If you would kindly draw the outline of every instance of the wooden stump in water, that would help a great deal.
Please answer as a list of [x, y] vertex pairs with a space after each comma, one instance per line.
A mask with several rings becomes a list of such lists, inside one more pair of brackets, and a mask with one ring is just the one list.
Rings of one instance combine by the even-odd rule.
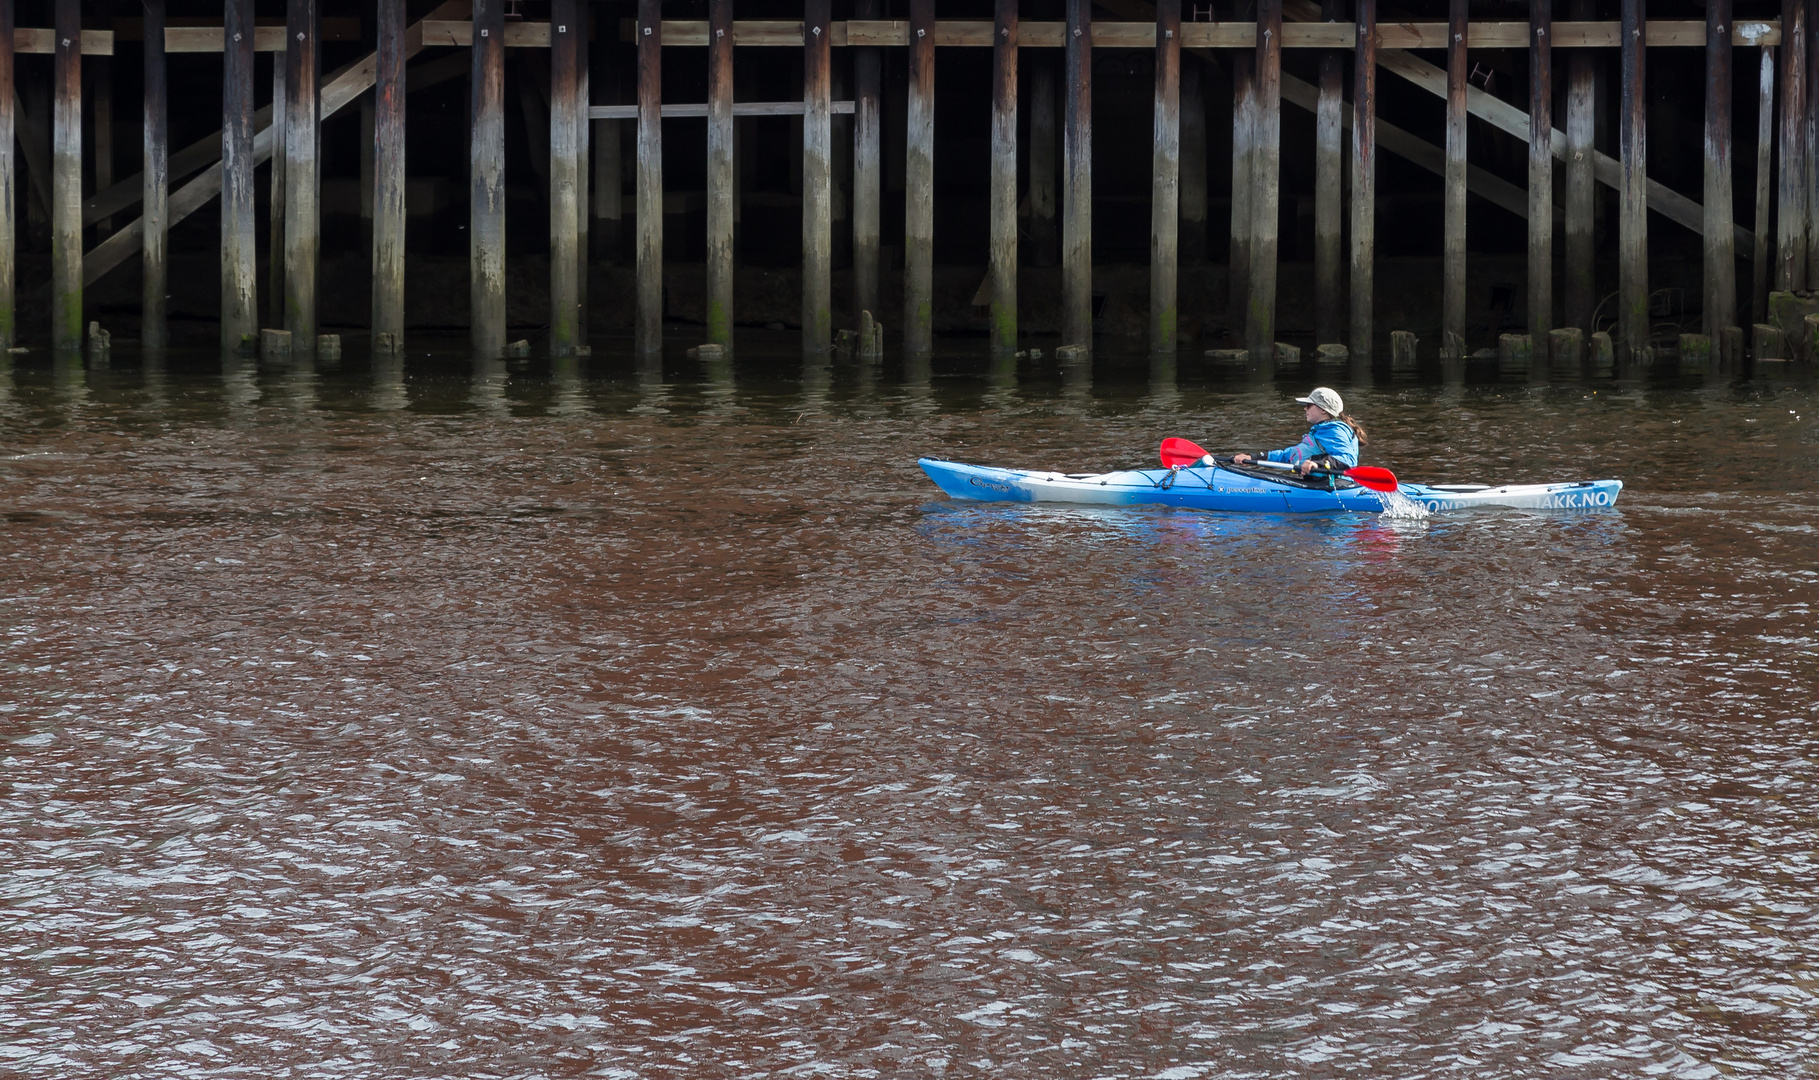
[[1390, 336], [1392, 364], [1396, 367], [1414, 367], [1417, 363], [1417, 354], [1418, 338], [1414, 333], [1406, 331], [1392, 331]]
[[1583, 363], [1585, 352], [1585, 342], [1582, 330], [1575, 327], [1568, 327], [1551, 330], [1548, 336], [1550, 357], [1554, 363], [1577, 366]]

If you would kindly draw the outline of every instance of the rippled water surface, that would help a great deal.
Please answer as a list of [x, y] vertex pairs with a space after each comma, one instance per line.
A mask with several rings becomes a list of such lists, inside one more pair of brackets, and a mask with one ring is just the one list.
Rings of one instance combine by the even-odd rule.
[[[87, 371], [28, 358], [0, 378], [0, 1073], [68, 1077], [1012, 1076], [1085, 1077], [1793, 1076], [1819, 1062], [1819, 792], [1816, 787], [1819, 401], [1799, 373], [1719, 386], [1683, 380], [1352, 384], [1324, 370], [1257, 377], [1102, 359], [1093, 371], [1027, 362], [1015, 376], [952, 357], [923, 374], [757, 358], [705, 369], [677, 355], [661, 368], [602, 356], [573, 369], [413, 358], [403, 370], [234, 368], [195, 358]], [[1083, 471], [1146, 462], [1167, 434], [1226, 449], [1290, 444], [1303, 429], [1291, 398], [1317, 379], [1337, 385], [1374, 434], [1366, 459], [1418, 480], [1624, 479], [1621, 506], [1598, 512], [1481, 511], [1416, 522], [961, 504], [944, 499], [914, 467], [918, 454]]]

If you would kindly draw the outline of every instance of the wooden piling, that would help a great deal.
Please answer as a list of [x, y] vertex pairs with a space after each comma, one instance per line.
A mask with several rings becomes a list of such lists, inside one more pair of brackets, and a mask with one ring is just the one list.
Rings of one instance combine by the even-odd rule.
[[1719, 346], [1721, 366], [1735, 359], [1722, 353], [1723, 330], [1736, 322], [1735, 243], [1733, 221], [1732, 54], [1731, 0], [1706, 0], [1706, 97], [1703, 208], [1703, 325], [1706, 333]]
[[1057, 218], [1057, 194], [1059, 118], [1055, 57], [1039, 50], [1030, 57], [1029, 119], [1029, 262], [1035, 266], [1053, 266], [1059, 261], [1059, 236]]
[[1152, 196], [1150, 301], [1150, 353], [1173, 355], [1177, 348], [1178, 318], [1178, 237], [1180, 190], [1180, 0], [1156, 0], [1155, 101], [1153, 111]]
[[1256, 63], [1256, 141], [1252, 187], [1254, 218], [1251, 254], [1250, 294], [1246, 322], [1246, 345], [1255, 364], [1264, 365], [1274, 362], [1280, 160], [1280, 116], [1282, 0], [1258, 0]]
[[[988, 337], [990, 353], [1003, 357], [1016, 351], [1018, 332], [1018, 253], [1017, 180], [1018, 78], [1019, 25], [1017, 0], [996, 0], [994, 12], [994, 51], [989, 196], [990, 326]], [[1165, 5], [1180, 0], [1160, 0]]]
[[[105, 191], [114, 185], [113, 150], [113, 117], [112, 56], [96, 57], [84, 65], [90, 84], [88, 92], [92, 97], [92, 145], [93, 155], [92, 174], [94, 191]], [[102, 217], [93, 222], [98, 234], [105, 236], [113, 231], [112, 217]], [[98, 11], [105, 16], [112, 15], [108, 5], [101, 4]], [[93, 341], [91, 337], [90, 346], [92, 355]]]
[[733, 119], [734, 73], [733, 0], [709, 0], [708, 75], [706, 253], [706, 341], [728, 347], [732, 344], [734, 283], [734, 123]]
[[[165, 40], [166, 0], [143, 0], [144, 35], [143, 64], [142, 271], [141, 345], [147, 351], [163, 349], [168, 343], [167, 299], [168, 285], [168, 99]], [[0, 213], [11, 214], [10, 182], [0, 196], [6, 206]], [[5, 51], [10, 55], [11, 26], [0, 27], [0, 37], [6, 38]], [[9, 134], [0, 145], [12, 145]]]
[[1762, 46], [1760, 51], [1756, 153], [1756, 180], [1750, 311], [1752, 324], [1763, 322], [1766, 318], [1771, 271], [1769, 262], [1771, 189], [1774, 118], [1775, 56], [1773, 46]]
[[[1819, 175], [1819, 89], [1814, 86], [1815, 72], [1819, 70], [1819, 26], [1814, 23], [1819, 17], [1819, 0], [1807, 0], [1800, 34], [1805, 42], [1802, 101], [1804, 109], [1800, 167], [1806, 199], [1803, 216], [1806, 263], [1805, 283], [1809, 290], [1819, 285], [1819, 183], [1815, 183]], [[1810, 343], [1795, 355], [1811, 358]]]
[[[1567, 325], [1590, 331], [1597, 300], [1594, 265], [1594, 195], [1595, 74], [1590, 49], [1571, 49], [1568, 53], [1565, 136], [1566, 140], [1564, 202], [1563, 318]], [[1591, 0], [1572, 0], [1571, 16], [1578, 21], [1589, 20], [1593, 14]]]
[[579, 18], [583, 0], [552, 0], [549, 30], [550, 44], [549, 182], [550, 186], [550, 354], [561, 357], [574, 355], [580, 343], [580, 235], [582, 212], [578, 170], [580, 127], [585, 120], [580, 96], [582, 36]]
[[1449, 0], [1449, 17], [1445, 141], [1442, 324], [1442, 356], [1449, 359], [1465, 336], [1465, 321], [1467, 260], [1466, 234], [1467, 176], [1467, 97], [1469, 69], [1467, 56], [1468, 0]]
[[1192, 265], [1204, 263], [1206, 259], [1207, 195], [1207, 162], [1205, 98], [1202, 84], [1203, 61], [1190, 54], [1182, 60], [1180, 87], [1180, 201], [1178, 234], [1179, 254], [1182, 262]]
[[833, 252], [832, 243], [831, 0], [806, 0], [804, 7], [804, 79], [802, 229], [802, 343], [805, 355], [818, 355], [829, 350], [832, 337], [831, 282]]
[[1639, 362], [1649, 343], [1646, 190], [1645, 50], [1646, 44], [1645, 0], [1621, 0], [1621, 53], [1620, 168], [1618, 331], [1619, 357], [1626, 362]]
[[1252, 211], [1256, 124], [1255, 53], [1239, 50], [1231, 55], [1233, 86], [1232, 163], [1228, 260], [1228, 328], [1234, 336], [1242, 335], [1249, 307], [1250, 273], [1254, 216]]
[[[0, 350], [11, 349], [17, 342], [16, 309], [16, 252], [18, 243], [15, 153], [16, 116], [14, 36], [14, 12], [11, 0], [4, 0], [0, 5]], [[163, 0], [151, 0], [160, 6]]]
[[1373, 351], [1374, 323], [1374, 207], [1376, 160], [1376, 83], [1377, 61], [1376, 0], [1355, 0], [1354, 116], [1352, 150], [1349, 340], [1350, 354], [1358, 365], [1368, 367]]
[[1418, 340], [1415, 334], [1405, 331], [1392, 331], [1390, 335], [1391, 343], [1391, 363], [1394, 368], [1405, 370], [1413, 369], [1418, 363], [1418, 356], [1417, 352]]
[[404, 0], [378, 0], [376, 13], [377, 57], [372, 157], [374, 164], [371, 330], [375, 343], [389, 333], [395, 351], [403, 340], [406, 212], [406, 24]]
[[288, 151], [286, 125], [288, 106], [286, 60], [279, 54], [273, 61], [272, 108], [270, 127], [272, 148], [268, 189], [268, 246], [267, 321], [271, 326], [281, 326], [284, 320], [284, 283], [286, 200]]
[[51, 335], [53, 348], [61, 352], [79, 351], [83, 344], [82, 241], [81, 0], [55, 0], [54, 20], [52, 205], [51, 209], [52, 287]]
[[504, 276], [505, 218], [503, 45], [503, 0], [477, 0], [473, 3], [470, 92], [470, 345], [477, 359], [499, 358], [505, 351], [507, 332]]
[[[1340, 340], [1343, 302], [1341, 293], [1343, 194], [1342, 112], [1343, 108], [1343, 58], [1337, 50], [1323, 50], [1319, 62], [1315, 133], [1314, 298], [1314, 328], [1317, 343], [1335, 343]], [[1335, 24], [1342, 20], [1341, 0], [1322, 0], [1321, 13], [1323, 22]]]
[[576, 175], [575, 192], [578, 233], [575, 254], [577, 281], [577, 319], [579, 352], [591, 352], [586, 345], [589, 334], [589, 287], [591, 254], [591, 158], [592, 124], [587, 114], [591, 103], [591, 72], [592, 8], [586, 0], [576, 3], [575, 30], [577, 37], [576, 143], [574, 149]]
[[906, 354], [927, 355], [932, 349], [932, 288], [934, 109], [934, 0], [911, 0], [906, 137], [904, 312], [903, 342]]
[[[1552, 27], [1551, 0], [1530, 0], [1530, 64], [1528, 190], [1528, 261], [1527, 324], [1532, 342], [1545, 344], [1552, 326], [1553, 296], [1553, 125], [1552, 112], [1553, 90], [1551, 50]], [[1535, 353], [1545, 361], [1546, 350], [1537, 346]]]
[[294, 355], [312, 358], [317, 327], [316, 296], [320, 220], [318, 182], [320, 68], [318, 0], [289, 0], [286, 29], [287, 103], [286, 136], [287, 144], [285, 246], [285, 328], [292, 332]]
[[1061, 230], [1063, 291], [1062, 316], [1063, 342], [1090, 351], [1093, 344], [1092, 299], [1092, 34], [1091, 0], [1066, 0], [1065, 48], [1062, 225]]
[[1780, 155], [1775, 287], [1781, 291], [1803, 290], [1807, 285], [1805, 160], [1806, 128], [1806, 53], [1805, 28], [1806, 0], [1783, 0], [1782, 23], [1782, 79], [1780, 111]]
[[[877, 46], [855, 48], [852, 60], [855, 86], [853, 193], [853, 302], [856, 322], [860, 313], [879, 311], [881, 203], [882, 188], [880, 106], [882, 55]], [[881, 10], [881, 0], [854, 0], [854, 19], [877, 19]]]
[[253, 117], [255, 40], [252, 0], [226, 0], [223, 10], [223, 93], [221, 224], [220, 340], [223, 351], [237, 352], [244, 337], [259, 330], [257, 304], [255, 160]]
[[637, 351], [645, 355], [662, 351], [663, 283], [663, 184], [661, 130], [661, 0], [638, 0], [636, 31], [638, 62], [638, 96], [636, 205]]

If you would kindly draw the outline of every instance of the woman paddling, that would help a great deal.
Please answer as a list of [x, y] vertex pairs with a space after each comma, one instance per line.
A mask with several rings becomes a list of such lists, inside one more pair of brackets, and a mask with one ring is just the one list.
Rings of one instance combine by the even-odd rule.
[[[1305, 417], [1311, 428], [1300, 442], [1292, 447], [1263, 453], [1263, 460], [1294, 465], [1304, 476], [1315, 468], [1340, 472], [1357, 466], [1360, 446], [1368, 441], [1365, 430], [1356, 420], [1345, 413], [1342, 398], [1332, 389], [1320, 387], [1296, 401], [1305, 405]], [[1253, 460], [1252, 455], [1237, 452], [1231, 459], [1234, 464], [1246, 464]]]

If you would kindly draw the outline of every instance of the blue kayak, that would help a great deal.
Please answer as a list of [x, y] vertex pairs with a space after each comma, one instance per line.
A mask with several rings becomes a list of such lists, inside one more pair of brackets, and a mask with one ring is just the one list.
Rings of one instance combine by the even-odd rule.
[[[1275, 513], [1382, 513], [1395, 496], [1382, 495], [1344, 479], [1304, 478], [1257, 468], [1200, 465], [1172, 470], [1162, 468], [1087, 474], [996, 468], [922, 457], [918, 464], [942, 490], [955, 499], [996, 502], [1049, 502], [1111, 506], [1160, 505], [1204, 510]], [[1536, 509], [1593, 509], [1614, 506], [1623, 483], [1615, 479], [1563, 483], [1497, 486], [1477, 484], [1430, 485], [1401, 483], [1398, 494], [1430, 512], [1490, 506]]]

